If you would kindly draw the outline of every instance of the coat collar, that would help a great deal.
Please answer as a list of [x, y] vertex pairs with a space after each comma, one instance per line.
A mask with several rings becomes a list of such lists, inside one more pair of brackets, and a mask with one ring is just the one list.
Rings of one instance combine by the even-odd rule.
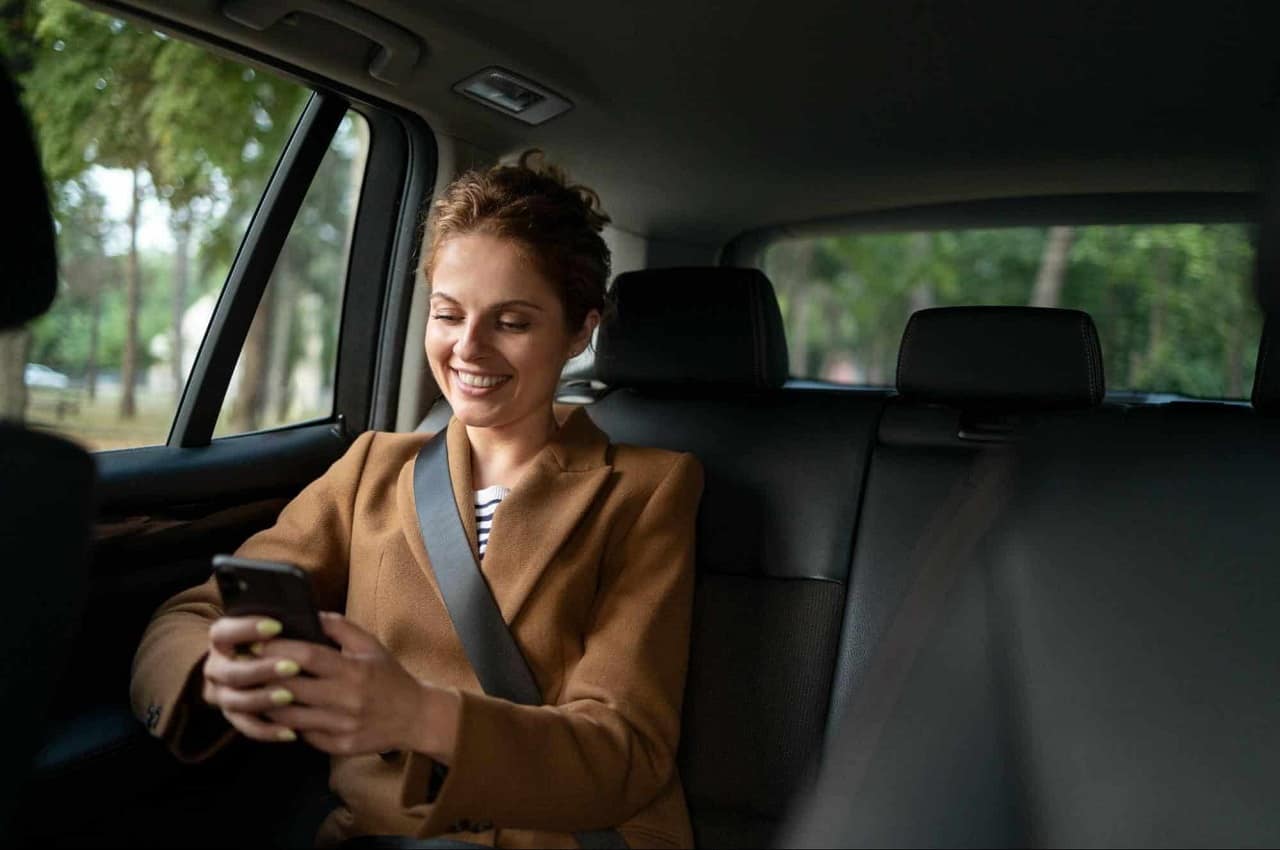
[[[481, 567], [506, 622], [511, 624], [570, 533], [579, 523], [612, 473], [608, 460], [609, 439], [579, 407], [569, 414], [551, 441], [542, 449], [496, 511]], [[464, 424], [452, 417], [445, 434], [455, 502], [474, 552], [477, 545], [470, 448]], [[411, 462], [400, 475], [402, 517], [410, 547], [434, 587], [439, 592], [422, 540], [413, 499]]]

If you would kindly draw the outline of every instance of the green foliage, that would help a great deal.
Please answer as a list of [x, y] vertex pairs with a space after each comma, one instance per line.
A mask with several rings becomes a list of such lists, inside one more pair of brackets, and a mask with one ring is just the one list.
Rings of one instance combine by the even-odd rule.
[[[1108, 384], [1112, 390], [1158, 391], [1213, 398], [1245, 398], [1251, 382], [1262, 323], [1248, 287], [1253, 253], [1249, 228], [1235, 223], [1075, 227], [1058, 305], [1087, 311], [1094, 316], [1102, 340]], [[1044, 255], [1048, 230], [1041, 227], [979, 230], [847, 235], [793, 240], [769, 248], [764, 268], [777, 285], [793, 353], [792, 373], [801, 377], [830, 377], [881, 385], [893, 383], [893, 359], [910, 312], [926, 307], [972, 304], [1027, 305]], [[837, 363], [851, 364], [853, 376], [832, 371]]]
[[[104, 169], [136, 170], [142, 178], [145, 202], [164, 204], [175, 244], [190, 246], [185, 264], [171, 251], [144, 246], [140, 256], [139, 369], [152, 365], [151, 340], [171, 333], [175, 314], [221, 287], [266, 183], [310, 93], [308, 89], [68, 0], [0, 0], [0, 55], [15, 74], [37, 135], [59, 229], [60, 295], [50, 313], [34, 324], [31, 358], [77, 377], [120, 369], [128, 324], [125, 258], [119, 254], [130, 225], [102, 194]], [[320, 305], [323, 356], [334, 358], [348, 228], [352, 214], [352, 162], [360, 147], [349, 120], [310, 190], [275, 276], [290, 279], [288, 299], [267, 298], [263, 304], [306, 298]], [[303, 356], [306, 340], [291, 303], [282, 303], [281, 338], [267, 341], [275, 352], [270, 361], [288, 370]]]

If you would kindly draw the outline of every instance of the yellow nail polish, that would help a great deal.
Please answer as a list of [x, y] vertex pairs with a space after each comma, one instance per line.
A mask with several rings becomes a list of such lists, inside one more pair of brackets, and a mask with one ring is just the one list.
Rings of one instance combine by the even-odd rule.
[[272, 619], [262, 619], [256, 625], [256, 630], [262, 637], [273, 637], [281, 633], [283, 626], [279, 621]]
[[274, 668], [276, 673], [281, 676], [292, 676], [297, 675], [300, 671], [299, 665], [294, 661], [287, 659], [277, 661]]
[[252, 655], [261, 657], [265, 650], [265, 644], [261, 642], [256, 642], [250, 645], [250, 652]]
[[277, 739], [282, 742], [291, 742], [297, 740], [297, 735], [292, 729], [282, 729], [277, 732]]
[[290, 703], [294, 700], [294, 695], [287, 689], [281, 688], [272, 691], [270, 695], [271, 701], [277, 705], [286, 705]]

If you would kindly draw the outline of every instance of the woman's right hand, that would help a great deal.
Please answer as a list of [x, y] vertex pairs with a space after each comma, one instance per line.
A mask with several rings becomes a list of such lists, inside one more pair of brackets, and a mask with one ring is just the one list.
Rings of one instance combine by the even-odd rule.
[[[284, 681], [299, 674], [298, 664], [289, 660], [259, 656], [263, 644], [281, 633], [281, 624], [274, 619], [261, 617], [222, 617], [210, 624], [209, 649], [203, 668], [203, 699], [210, 705], [218, 708], [230, 724], [248, 738], [266, 742], [296, 741], [295, 730], [268, 721], [262, 717], [267, 711], [293, 702], [293, 695]], [[238, 654], [237, 646], [254, 646], [253, 655]]]

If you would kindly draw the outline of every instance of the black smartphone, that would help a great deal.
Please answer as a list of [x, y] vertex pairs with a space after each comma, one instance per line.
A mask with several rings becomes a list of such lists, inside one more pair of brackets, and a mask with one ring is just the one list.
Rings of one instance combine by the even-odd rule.
[[248, 559], [227, 555], [215, 555], [213, 559], [213, 567], [225, 611], [229, 616], [267, 616], [278, 620], [284, 626], [280, 637], [314, 642], [333, 647], [337, 646], [324, 632], [321, 626], [308, 575], [293, 564]]

